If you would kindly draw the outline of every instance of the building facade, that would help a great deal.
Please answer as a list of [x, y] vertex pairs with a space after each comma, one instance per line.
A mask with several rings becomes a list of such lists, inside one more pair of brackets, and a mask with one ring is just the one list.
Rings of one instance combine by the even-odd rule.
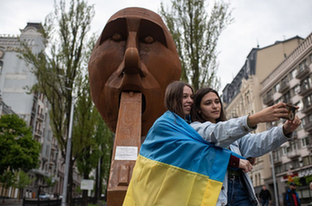
[[[225, 87], [222, 92], [222, 100], [225, 106], [226, 114], [228, 119], [246, 115], [253, 114], [263, 109], [265, 105], [263, 106], [261, 93], [263, 84], [261, 84], [281, 62], [291, 54], [293, 50], [297, 48], [304, 40], [300, 37], [297, 36], [283, 41], [278, 41], [271, 45], [261, 48], [253, 48], [247, 56], [246, 60], [243, 66], [232, 82]], [[267, 186], [272, 193], [274, 191], [273, 184], [268, 184], [267, 179], [272, 178], [272, 170], [270, 162], [270, 154], [257, 158], [256, 162], [257, 162], [250, 174], [256, 193], [259, 193], [263, 185]], [[265, 124], [259, 124], [255, 134], [266, 130], [267, 128]]]
[[[296, 188], [303, 203], [310, 203], [312, 199], [312, 193], [306, 181], [306, 178], [312, 175], [312, 73], [312, 34], [310, 34], [294, 51], [271, 72], [269, 76], [261, 81], [262, 88], [260, 92], [264, 107], [272, 105], [279, 102], [283, 102], [290, 103], [299, 107], [297, 114], [303, 123], [294, 134], [294, 140], [285, 143], [278, 149], [272, 153], [272, 165], [274, 168], [276, 179], [277, 189], [279, 197], [280, 203], [282, 203], [282, 198], [287, 188], [287, 183], [289, 176], [299, 179], [300, 185]], [[273, 182], [272, 178], [269, 177], [264, 181], [269, 182]], [[284, 120], [282, 120], [273, 124], [282, 124]], [[265, 127], [269, 128], [273, 125], [268, 123]]]
[[[29, 93], [29, 89], [35, 84], [37, 80], [35, 76], [31, 71], [31, 66], [18, 57], [18, 50], [21, 49], [20, 41], [25, 42], [34, 54], [37, 54], [46, 48], [46, 41], [38, 30], [42, 28], [40, 23], [27, 23], [26, 27], [20, 30], [21, 32], [20, 36], [0, 35], [0, 92], [2, 99], [0, 102], [1, 111], [8, 108], [12, 109], [17, 115], [26, 121], [26, 122], [32, 129], [34, 139], [41, 144], [41, 151], [39, 161], [39, 167], [29, 172], [30, 177], [35, 178], [35, 182], [30, 187], [26, 188], [26, 197], [36, 198], [39, 192], [42, 193], [60, 194], [63, 190], [64, 168], [64, 160], [61, 156], [56, 138], [54, 138], [50, 125], [49, 110], [49, 103], [43, 94], [37, 93]], [[18, 189], [11, 188], [5, 191], [5, 196], [15, 198], [18, 196]], [[50, 178], [57, 183], [53, 188], [43, 187], [46, 186], [45, 178]], [[74, 175], [74, 181], [76, 185], [80, 185], [80, 177], [76, 172]], [[0, 193], [4, 189], [0, 187]]]

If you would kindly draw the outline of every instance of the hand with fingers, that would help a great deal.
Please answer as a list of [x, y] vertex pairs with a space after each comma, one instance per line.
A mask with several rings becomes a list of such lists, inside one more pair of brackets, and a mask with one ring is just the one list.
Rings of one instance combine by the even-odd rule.
[[301, 121], [297, 115], [296, 115], [294, 119], [295, 120], [288, 120], [284, 123], [283, 128], [284, 135], [286, 135], [294, 131], [300, 126], [301, 122]]
[[240, 159], [239, 164], [239, 168], [242, 169], [243, 172], [245, 173], [250, 172], [253, 168], [252, 164], [247, 160], [244, 159]]
[[252, 127], [256, 126], [258, 123], [265, 122], [270, 122], [277, 121], [281, 118], [287, 118], [289, 114], [288, 108], [287, 110], [286, 108], [286, 104], [281, 102], [266, 108], [255, 114], [249, 116], [248, 119], [248, 124]]

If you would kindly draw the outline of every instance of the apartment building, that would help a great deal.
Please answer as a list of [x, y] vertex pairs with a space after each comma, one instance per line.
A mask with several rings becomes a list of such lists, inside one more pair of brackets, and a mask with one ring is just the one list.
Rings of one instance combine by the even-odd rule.
[[[300, 126], [294, 134], [294, 140], [285, 143], [278, 149], [272, 153], [272, 160], [271, 164], [274, 168], [276, 179], [277, 190], [280, 203], [282, 203], [282, 194], [286, 191], [288, 178], [290, 174], [293, 178], [299, 178], [300, 184], [302, 184], [296, 187], [302, 203], [311, 203], [312, 193], [305, 178], [312, 175], [312, 73], [312, 32], [308, 37], [273, 70], [267, 77], [260, 81], [261, 87], [260, 95], [263, 100], [263, 107], [268, 106], [282, 101], [283, 102], [291, 103], [294, 105], [299, 106], [298, 116], [302, 122], [301, 128]], [[265, 182], [272, 182], [272, 178], [266, 178]], [[267, 124], [266, 129], [272, 127], [272, 124]], [[282, 124], [283, 120], [280, 121], [273, 124]]]
[[[32, 129], [34, 139], [42, 144], [39, 161], [39, 167], [29, 172], [29, 176], [37, 178], [32, 186], [26, 189], [26, 197], [37, 197], [40, 188], [41, 192], [58, 193], [62, 193], [63, 188], [62, 185], [64, 177], [64, 161], [60, 153], [57, 141], [54, 137], [50, 126], [49, 109], [49, 103], [42, 93], [33, 93], [29, 94], [27, 88], [31, 88], [37, 81], [35, 76], [30, 70], [29, 66], [23, 60], [18, 57], [18, 51], [21, 47], [19, 40], [26, 42], [28, 46], [35, 55], [45, 49], [45, 43], [46, 41], [38, 30], [42, 28], [40, 23], [27, 23], [26, 27], [20, 30], [21, 32], [20, 36], [0, 35], [0, 92], [2, 100], [0, 102], [0, 111], [6, 112], [9, 108], [22, 118]], [[44, 177], [50, 178], [57, 183], [54, 188], [38, 187], [45, 185]], [[5, 191], [5, 196], [16, 198], [18, 195], [18, 189], [11, 188]], [[77, 172], [74, 175], [75, 186], [80, 185], [81, 179]], [[0, 186], [0, 193], [4, 189]]]
[[[253, 48], [248, 55], [241, 69], [230, 84], [226, 85], [222, 92], [222, 100], [225, 106], [226, 114], [228, 119], [251, 114], [261, 111], [264, 107], [260, 93], [262, 88], [262, 83], [281, 62], [291, 54], [293, 50], [297, 48], [303, 41], [303, 38], [296, 36], [295, 37], [282, 41], [277, 41], [273, 44], [262, 48]], [[252, 180], [257, 194], [259, 193], [263, 185], [267, 185], [268, 189], [272, 192], [274, 191], [273, 184], [269, 184], [265, 181], [269, 178], [272, 178], [272, 172], [270, 164], [270, 158], [269, 153], [256, 159], [257, 163], [249, 174]], [[266, 130], [266, 124], [259, 124], [255, 134]]]

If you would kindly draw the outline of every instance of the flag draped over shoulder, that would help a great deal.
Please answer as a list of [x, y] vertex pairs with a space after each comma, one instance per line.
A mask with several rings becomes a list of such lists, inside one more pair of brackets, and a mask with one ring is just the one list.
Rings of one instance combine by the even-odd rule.
[[132, 178], [124, 201], [123, 206], [205, 206], [212, 206], [216, 204], [222, 185], [230, 158], [231, 152], [215, 146], [207, 142], [189, 125], [184, 120], [174, 113], [167, 111], [158, 119], [155, 122], [148, 133], [146, 139], [143, 143], [132, 174]]

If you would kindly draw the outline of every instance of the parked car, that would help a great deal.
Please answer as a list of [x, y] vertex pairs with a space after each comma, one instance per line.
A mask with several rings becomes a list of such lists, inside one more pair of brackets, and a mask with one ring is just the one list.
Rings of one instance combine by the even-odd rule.
[[47, 193], [43, 193], [45, 194], [40, 194], [39, 197], [40, 200], [46, 200], [50, 199], [50, 195]]

